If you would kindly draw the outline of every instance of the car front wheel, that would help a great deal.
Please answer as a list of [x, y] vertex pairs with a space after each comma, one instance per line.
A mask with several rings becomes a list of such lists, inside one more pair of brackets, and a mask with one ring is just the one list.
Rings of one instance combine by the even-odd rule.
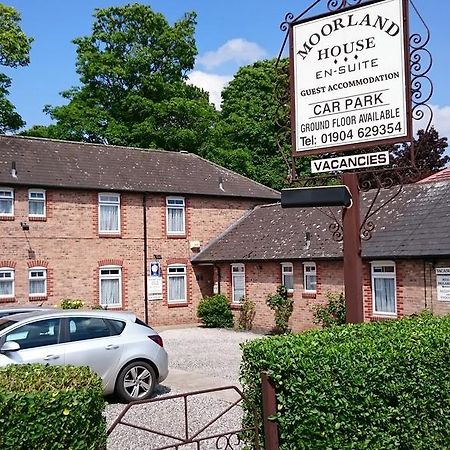
[[124, 367], [119, 374], [116, 384], [116, 393], [121, 400], [127, 403], [132, 401], [149, 399], [155, 387], [156, 379], [155, 370], [146, 362], [142, 361], [134, 361]]

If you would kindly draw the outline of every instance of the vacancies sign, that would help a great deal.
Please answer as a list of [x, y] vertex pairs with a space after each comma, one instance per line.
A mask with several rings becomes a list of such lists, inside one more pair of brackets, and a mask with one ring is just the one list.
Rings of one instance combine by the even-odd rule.
[[293, 89], [292, 121], [294, 149], [294, 156], [299, 156], [347, 150], [384, 143], [394, 143], [410, 138], [411, 134], [408, 42], [407, 33], [407, 0], [375, 0], [350, 8], [292, 24], [290, 31], [291, 55], [291, 78]]

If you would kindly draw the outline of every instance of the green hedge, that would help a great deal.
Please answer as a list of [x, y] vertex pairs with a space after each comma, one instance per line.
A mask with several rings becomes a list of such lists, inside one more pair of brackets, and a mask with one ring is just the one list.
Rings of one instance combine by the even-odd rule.
[[102, 381], [86, 367], [34, 365], [10, 365], [0, 370], [0, 449], [5, 450], [32, 449], [48, 450], [95, 450], [106, 449], [106, 424], [103, 415], [104, 405]]
[[[343, 326], [311, 331], [302, 334], [260, 339], [243, 344], [243, 361], [241, 367], [241, 382], [248, 400], [244, 422], [251, 422], [250, 407], [254, 406], [261, 412], [260, 372], [266, 370], [276, 385], [278, 407], [277, 420], [282, 450], [321, 449], [413, 449], [417, 450], [450, 449], [450, 316], [438, 318], [427, 315], [392, 321]], [[257, 418], [262, 428], [261, 417]]]

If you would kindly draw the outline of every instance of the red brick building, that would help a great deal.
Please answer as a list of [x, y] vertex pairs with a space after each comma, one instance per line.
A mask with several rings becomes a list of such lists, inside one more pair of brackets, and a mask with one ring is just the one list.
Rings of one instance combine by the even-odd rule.
[[[102, 145], [75, 143], [32, 138], [0, 136], [0, 304], [59, 304], [62, 298], [82, 299], [90, 306], [131, 309], [154, 325], [196, 322], [196, 307], [203, 294], [212, 292], [212, 269], [208, 266], [192, 266], [190, 260], [200, 250], [256, 205], [279, 199], [279, 193], [194, 155], [182, 152], [150, 151]], [[152, 266], [157, 269], [149, 276], [151, 283], [145, 283]]]
[[[294, 310], [291, 320], [291, 326], [294, 332], [313, 327], [313, 306], [326, 301], [327, 292], [344, 292], [342, 250], [342, 243], [335, 242], [329, 229], [331, 212], [340, 219], [339, 209], [297, 208], [284, 209], [277, 203], [257, 207], [192, 259], [194, 264], [214, 264], [214, 290], [227, 295], [235, 309], [239, 309], [240, 297], [244, 295], [256, 303], [255, 328], [269, 329], [274, 326], [273, 313], [264, 303], [267, 295], [275, 292], [277, 285], [284, 284], [289, 287], [294, 301]], [[379, 320], [401, 317], [428, 309], [438, 314], [450, 313], [450, 180], [438, 181], [431, 179], [420, 184], [404, 186], [399, 195], [371, 218], [375, 225], [372, 239], [363, 242], [362, 254], [364, 267], [364, 320]], [[373, 192], [362, 195], [362, 215], [370, 203]], [[380, 197], [389, 198], [393, 192], [383, 191]]]

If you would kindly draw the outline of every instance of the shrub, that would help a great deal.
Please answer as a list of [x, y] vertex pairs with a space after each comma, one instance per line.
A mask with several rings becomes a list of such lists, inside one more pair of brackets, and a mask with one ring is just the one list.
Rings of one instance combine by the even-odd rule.
[[238, 322], [238, 329], [243, 330], [251, 330], [253, 325], [253, 321], [255, 316], [255, 303], [247, 298], [243, 298], [239, 315]]
[[202, 321], [205, 326], [211, 328], [226, 328], [233, 327], [233, 317], [228, 299], [223, 295], [218, 294], [212, 296], [203, 298], [200, 302], [197, 311], [197, 315]]
[[[293, 335], [264, 338], [242, 344], [243, 356], [240, 379], [247, 399], [244, 424], [249, 424], [252, 419], [249, 407], [254, 406], [261, 412], [260, 371], [267, 371], [274, 383], [277, 392], [278, 412], [274, 418], [279, 428], [280, 450], [325, 449], [412, 449], [433, 450], [450, 448], [450, 428], [446, 426], [450, 420], [450, 316], [438, 318], [429, 314], [399, 320], [340, 326]], [[260, 414], [257, 421], [263, 427]]]
[[102, 383], [98, 376], [85, 367], [34, 365], [10, 365], [0, 370], [0, 449], [5, 450], [30, 449], [72, 450], [97, 450], [106, 449], [106, 424], [103, 416], [104, 404]]
[[71, 299], [65, 298], [67, 299], [62, 299], [60, 303], [60, 307], [63, 309], [78, 309], [83, 307], [85, 303], [80, 299]]
[[290, 332], [289, 325], [289, 319], [293, 311], [293, 301], [292, 297], [288, 296], [288, 292], [286, 287], [283, 284], [277, 287], [276, 294], [269, 294], [266, 300], [266, 304], [275, 312], [275, 325], [274, 333], [281, 334]]
[[316, 324], [320, 324], [324, 328], [336, 325], [341, 325], [346, 323], [345, 299], [343, 293], [335, 293], [329, 292], [325, 295], [328, 301], [325, 305], [315, 305], [313, 308], [313, 322]]

